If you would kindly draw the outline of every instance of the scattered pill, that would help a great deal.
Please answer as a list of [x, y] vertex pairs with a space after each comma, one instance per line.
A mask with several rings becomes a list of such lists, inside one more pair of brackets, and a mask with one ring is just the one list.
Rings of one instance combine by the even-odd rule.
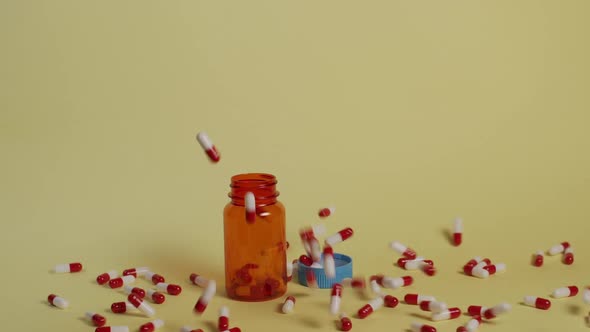
[[459, 317], [461, 313], [461, 310], [457, 307], [452, 307], [454, 308], [449, 308], [440, 312], [433, 312], [430, 318], [434, 321], [446, 320], [455, 319]]
[[210, 280], [204, 290], [202, 294], [195, 305], [194, 308], [197, 313], [202, 314], [205, 310], [216, 292], [216, 284], [215, 280]]
[[153, 272], [149, 271], [148, 271], [143, 275], [147, 280], [151, 280], [155, 286], [156, 285], [159, 283], [163, 283], [165, 282], [165, 278], [162, 276]]
[[101, 327], [105, 325], [106, 323], [106, 318], [103, 316], [97, 313], [93, 312], [86, 312], [85, 315], [86, 318], [93, 323], [94, 326]]
[[145, 298], [146, 293], [144, 289], [138, 287], [134, 287], [129, 285], [125, 285], [124, 287], [124, 291], [126, 295], [133, 293], [135, 294], [142, 299]]
[[364, 278], [362, 277], [354, 277], [352, 278], [344, 278], [341, 283], [344, 287], [359, 288], [366, 288], [366, 283]]
[[505, 313], [511, 310], [511, 305], [508, 303], [502, 303], [500, 304], [495, 306], [484, 311], [483, 316], [486, 319], [491, 319], [496, 317], [501, 314]]
[[497, 264], [492, 264], [484, 266], [483, 269], [487, 270], [489, 273], [489, 275], [493, 275], [497, 273], [498, 272], [504, 272], [506, 269], [506, 265], [503, 263], [495, 263]]
[[419, 303], [421, 310], [435, 312], [441, 312], [447, 310], [447, 304], [443, 302], [431, 301], [423, 301]]
[[164, 321], [160, 319], [157, 319], [150, 322], [144, 323], [146, 324], [141, 325], [139, 331], [142, 332], [152, 332], [161, 327], [164, 326]]
[[487, 269], [483, 268], [486, 266], [481, 265], [479, 265], [483, 263], [479, 263], [478, 265], [474, 266], [470, 272], [471, 273], [470, 275], [480, 278], [482, 278], [484, 279], [489, 277], [490, 273]]
[[164, 303], [166, 298], [164, 294], [161, 293], [154, 290], [148, 289], [147, 292], [147, 297], [152, 300], [155, 304], [160, 304]]
[[415, 259], [416, 257], [416, 253], [413, 249], [409, 248], [406, 246], [397, 241], [394, 241], [390, 243], [390, 248], [402, 255], [410, 259]]
[[548, 310], [550, 308], [551, 304], [550, 300], [534, 296], [525, 296], [523, 301], [526, 305], [540, 309], [544, 310]]
[[153, 316], [155, 314], [155, 310], [148, 304], [136, 295], [134, 294], [129, 294], [127, 300], [128, 298], [128, 302], [138, 309], [144, 314], [149, 317]]
[[307, 266], [311, 266], [313, 263], [313, 259], [309, 256], [305, 255], [301, 255], [299, 258], [299, 262], [304, 265]]
[[386, 295], [384, 296], [383, 297], [385, 307], [394, 308], [399, 304], [399, 300], [394, 296], [390, 295]]
[[421, 270], [428, 276], [433, 276], [435, 275], [437, 270], [436, 269], [433, 265], [428, 264], [424, 263], [423, 265], [422, 263]]
[[481, 316], [476, 316], [471, 319], [463, 326], [458, 327], [456, 331], [457, 332], [471, 332], [476, 331], [481, 324]]
[[164, 283], [160, 283], [156, 284], [156, 289], [159, 291], [163, 291], [170, 295], [174, 296], [179, 295], [182, 291], [182, 290], [181, 286], [174, 284], [172, 284]]
[[244, 199], [245, 203], [245, 211], [246, 221], [250, 223], [251, 223], [255, 222], [256, 214], [256, 202], [254, 194], [251, 192], [247, 192]]
[[384, 305], [384, 301], [382, 297], [381, 298], [380, 296], [375, 298], [370, 301], [366, 305], [359, 309], [357, 313], [359, 318], [362, 319], [366, 318], [368, 316], [372, 313], [380, 308]]
[[220, 155], [216, 148], [208, 136], [205, 132], [199, 132], [196, 137], [197, 140], [206, 153], [209, 158], [212, 162], [217, 163], [220, 159]]
[[332, 287], [331, 297], [330, 302], [330, 310], [331, 314], [335, 315], [339, 313], [340, 308], [342, 292], [342, 285], [338, 283], [334, 283]]
[[533, 261], [533, 265], [537, 267], [541, 267], [543, 265], [544, 261], [544, 255], [543, 251], [537, 251], [534, 255]]
[[282, 307], [282, 312], [286, 314], [292, 312], [294, 308], [295, 302], [296, 302], [295, 297], [291, 296], [288, 296], [285, 300]]
[[406, 304], [417, 305], [422, 302], [425, 301], [436, 301], [436, 298], [432, 296], [426, 295], [413, 294], [409, 293], [404, 296], [404, 300]]
[[125, 313], [131, 311], [131, 312], [139, 310], [130, 303], [126, 301], [121, 301], [123, 302], [116, 302], [112, 303], [111, 307], [111, 311], [114, 313], [120, 314]]
[[104, 327], [99, 327], [95, 329], [95, 332], [129, 332], [129, 330], [128, 326], [102, 326]]
[[63, 264], [59, 264], [55, 266], [54, 271], [56, 273], [74, 273], [79, 272], [81, 271], [83, 267], [81, 263], [75, 263]]
[[325, 239], [325, 244], [329, 246], [334, 246], [334, 245], [344, 241], [351, 237], [354, 233], [352, 229], [353, 228], [345, 228], [330, 236]]
[[579, 290], [577, 286], [569, 286], [560, 288], [554, 290], [552, 294], [552, 297], [557, 298], [572, 297], [577, 295]]
[[96, 280], [99, 285], [102, 285], [106, 283], [110, 280], [118, 277], [118, 272], [114, 270], [112, 270], [101, 274], [98, 276], [97, 276]]
[[570, 246], [569, 242], [563, 242], [561, 243], [553, 246], [548, 250], [548, 254], [551, 255], [556, 255], [562, 253]]
[[416, 322], [415, 322], [411, 324], [411, 331], [414, 332], [435, 332], [437, 331], [435, 327], [428, 325]]
[[208, 280], [202, 276], [192, 272], [189, 278], [192, 283], [200, 287], [206, 287]]
[[564, 256], [563, 260], [564, 264], [569, 265], [573, 264], [574, 260], [574, 251], [573, 247], [570, 246], [564, 250]]
[[310, 246], [311, 257], [314, 263], [315, 262], [320, 262], [322, 253], [321, 246], [319, 242], [316, 238], [312, 238], [308, 240], [308, 242]]
[[378, 281], [374, 279], [372, 280], [371, 280], [369, 284], [370, 284], [371, 291], [376, 295], [382, 295], [382, 291]]
[[290, 263], [287, 258], [286, 267], [286, 272], [287, 282], [289, 282], [292, 280], [293, 276], [294, 264]]
[[109, 282], [109, 287], [114, 289], [115, 288], [119, 288], [125, 285], [135, 282], [135, 277], [131, 275], [126, 275], [128, 276], [124, 276], [112, 279]]
[[400, 287], [405, 287], [411, 285], [413, 282], [413, 278], [410, 276], [404, 276], [395, 278], [387, 277], [387, 276], [383, 278], [382, 283], [383, 287], [392, 289], [396, 289]]
[[470, 306], [469, 306], [467, 311], [469, 315], [474, 316], [483, 316], [484, 312], [489, 308], [482, 306], [472, 305]]
[[431, 260], [427, 260], [422, 257], [417, 257], [414, 259], [410, 259], [402, 257], [398, 259], [397, 264], [397, 265], [406, 270], [416, 270], [421, 268], [424, 264], [429, 265], [433, 265], [433, 263]]
[[131, 275], [137, 278], [139, 276], [141, 276], [150, 271], [148, 267], [138, 267], [136, 268], [132, 268], [124, 270], [122, 274], [123, 276], [130, 275]]
[[465, 266], [469, 265], [473, 265], [474, 266], [481, 262], [482, 260], [482, 258], [478, 256], [477, 256], [473, 258], [468, 261], [465, 265]]
[[50, 294], [48, 297], [48, 302], [52, 305], [61, 309], [64, 309], [68, 307], [69, 306], [69, 302], [65, 299], [54, 294]]
[[321, 223], [304, 228], [302, 228], [299, 232], [300, 237], [302, 240], [306, 240], [319, 237], [325, 234], [326, 232], [326, 228], [325, 224]]
[[339, 314], [340, 322], [340, 326], [339, 326], [341, 331], [350, 331], [352, 328], [352, 322], [350, 318], [346, 313], [343, 312]]
[[588, 304], [590, 304], [590, 288], [588, 287], [586, 288], [585, 288], [582, 294], [583, 301]]
[[223, 306], [219, 308], [218, 321], [218, 331], [224, 331], [228, 329], [229, 327], [229, 309], [227, 306]]
[[456, 218], [454, 222], [453, 242], [454, 245], [457, 246], [461, 245], [462, 241], [463, 226], [463, 222], [461, 218]]
[[320, 209], [318, 213], [319, 217], [323, 217], [321, 218], [327, 217], [334, 213], [335, 211], [335, 207], [331, 206], [333, 207], [324, 208]]
[[193, 329], [192, 327], [188, 326], [183, 326], [182, 328], [181, 326], [180, 332], [205, 332], [201, 329]]

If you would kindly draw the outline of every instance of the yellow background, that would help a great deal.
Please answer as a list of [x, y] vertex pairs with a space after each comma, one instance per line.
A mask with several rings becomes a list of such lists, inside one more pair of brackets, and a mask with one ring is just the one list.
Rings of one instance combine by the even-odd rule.
[[[92, 331], [80, 318], [87, 309], [103, 313], [123, 295], [96, 285], [93, 278], [106, 270], [146, 265], [184, 287], [184, 293], [155, 308], [167, 324], [161, 331], [177, 331], [184, 323], [212, 331], [220, 304], [230, 304], [231, 324], [245, 331], [335, 331], [334, 321], [328, 312], [328, 292], [291, 285], [289, 292], [299, 296], [294, 314], [284, 315], [275, 311], [283, 299], [254, 305], [229, 301], [220, 292], [201, 319], [190, 312], [201, 290], [187, 283], [192, 271], [223, 281], [222, 208], [228, 202], [229, 176], [242, 172], [269, 172], [278, 176], [280, 199], [286, 206], [291, 260], [303, 252], [296, 234], [299, 227], [318, 222], [317, 210], [333, 202], [338, 210], [326, 223], [331, 233], [350, 225], [357, 233], [336, 250], [354, 257], [355, 274], [406, 274], [391, 264], [397, 257], [386, 245], [392, 240], [400, 240], [436, 262], [440, 273], [431, 279], [415, 271], [415, 286], [390, 292], [402, 298], [407, 291], [431, 294], [451, 305], [513, 303], [514, 311], [481, 329], [487, 331], [587, 331], [583, 318], [590, 308], [579, 297], [554, 301], [547, 313], [517, 304], [524, 295], [547, 296], [555, 287], [590, 283], [588, 224], [590, 220], [590, 60], [588, 1], [450, 1], [0, 1], [0, 176], [3, 330]], [[404, 331], [412, 321], [428, 322], [417, 308], [401, 304], [395, 309], [384, 308], [364, 320], [352, 319], [356, 331]], [[507, 273], [483, 280], [463, 276], [457, 271], [474, 254], [508, 265]], [[576, 262], [569, 267], [557, 257], [546, 258], [546, 265], [539, 269], [530, 266], [531, 253], [568, 239], [576, 249]], [[218, 165], [210, 164], [194, 138], [200, 130], [207, 131], [223, 157]], [[465, 219], [465, 244], [457, 249], [449, 245], [445, 234], [457, 214]], [[82, 261], [86, 271], [76, 275], [55, 275], [48, 272], [56, 263]], [[367, 301], [345, 289], [342, 308], [352, 314]], [[134, 330], [148, 318], [105, 314], [112, 324], [127, 324]], [[53, 291], [71, 301], [71, 307], [64, 311], [46, 305], [46, 296]], [[458, 320], [433, 324], [441, 331], [451, 331], [468, 320], [464, 315]]]

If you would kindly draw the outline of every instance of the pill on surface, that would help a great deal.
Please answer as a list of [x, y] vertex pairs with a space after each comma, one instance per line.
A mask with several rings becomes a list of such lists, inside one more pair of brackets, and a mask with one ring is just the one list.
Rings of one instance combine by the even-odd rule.
[[370, 301], [364, 306], [359, 309], [357, 313], [359, 318], [362, 319], [366, 318], [368, 316], [372, 313], [380, 308], [384, 305], [384, 301], [382, 297], [378, 296]]
[[123, 313], [137, 311], [138, 309], [130, 303], [127, 301], [124, 301], [120, 302], [116, 302], [112, 303], [111, 307], [111, 311], [114, 313], [121, 314]]
[[352, 328], [352, 322], [350, 318], [346, 313], [342, 312], [339, 316], [340, 320], [340, 330], [343, 331], [350, 331]]
[[335, 283], [332, 287], [330, 302], [330, 313], [334, 315], [338, 314], [340, 308], [342, 293], [342, 285], [338, 283]]
[[495, 306], [484, 311], [483, 316], [486, 319], [491, 319], [496, 317], [501, 314], [503, 314], [511, 310], [511, 305], [508, 303], [502, 303], [500, 304]]
[[469, 315], [474, 316], [483, 316], [484, 313], [488, 308], [484, 306], [470, 305], [472, 306], [469, 306], [467, 311]]
[[456, 218], [454, 222], [453, 241], [453, 245], [457, 246], [461, 245], [462, 241], [463, 227], [463, 222], [461, 218]]
[[156, 288], [158, 291], [162, 291], [167, 293], [167, 294], [175, 296], [181, 294], [182, 290], [181, 286], [174, 284], [172, 284], [164, 283], [160, 283], [156, 284]]
[[436, 301], [436, 298], [432, 296], [426, 295], [422, 295], [409, 293], [404, 296], [404, 300], [406, 304], [417, 305], [422, 302], [425, 301]]
[[564, 256], [563, 260], [564, 264], [569, 265], [573, 264], [574, 260], [574, 251], [573, 247], [570, 246], [564, 250]]
[[150, 271], [148, 267], [138, 267], [136, 268], [132, 268], [124, 270], [122, 274], [123, 276], [130, 275], [131, 275], [137, 278], [139, 276], [141, 276]]
[[327, 217], [331, 215], [335, 212], [335, 207], [331, 206], [332, 207], [323, 208], [319, 210], [318, 215], [323, 218]]
[[202, 276], [192, 272], [189, 278], [192, 283], [200, 287], [206, 287], [208, 280]]
[[210, 280], [204, 290], [202, 294], [199, 298], [197, 302], [194, 307], [195, 311], [196, 312], [200, 314], [204, 312], [216, 292], [216, 284], [215, 280]]
[[417, 255], [416, 256], [416, 252], [412, 249], [408, 247], [397, 241], [392, 241], [390, 244], [390, 248], [402, 255], [410, 259], [415, 259]]
[[76, 263], [63, 264], [59, 264], [54, 267], [54, 272], [57, 273], [74, 273], [79, 272], [81, 271], [83, 267], [81, 263], [75, 262]]
[[429, 325], [416, 322], [415, 322], [411, 324], [411, 331], [414, 332], [435, 332], [437, 331], [435, 327]]
[[103, 316], [97, 313], [93, 312], [86, 312], [85, 315], [86, 319], [92, 322], [94, 326], [100, 327], [104, 326], [106, 323], [106, 318]]
[[145, 315], [149, 317], [155, 315], [155, 310], [148, 304], [136, 295], [132, 293], [133, 294], [129, 294], [127, 299], [129, 303], [130, 303]]
[[366, 282], [364, 278], [362, 277], [354, 277], [352, 278], [344, 278], [341, 283], [344, 287], [359, 288], [366, 288]]
[[468, 321], [464, 326], [461, 326], [457, 328], [456, 332], [471, 332], [476, 331], [481, 324], [481, 316], [476, 316]]
[[394, 308], [399, 304], [399, 300], [394, 296], [390, 295], [386, 295], [384, 296], [383, 297], [385, 307]]
[[54, 294], [50, 294], [48, 297], [48, 302], [53, 306], [63, 309], [67, 308], [69, 306], [69, 302], [65, 299], [61, 297]]
[[166, 298], [164, 294], [161, 293], [154, 290], [148, 289], [146, 293], [147, 293], [147, 297], [152, 300], [155, 304], [160, 304], [164, 303]]
[[554, 290], [552, 294], [552, 297], [557, 298], [572, 297], [577, 295], [579, 290], [577, 286], [569, 286], [560, 288]]
[[556, 255], [562, 253], [570, 246], [569, 242], [563, 242], [561, 243], [553, 246], [548, 250], [548, 254], [552, 256], [552, 255]]
[[156, 273], [149, 271], [148, 271], [143, 275], [147, 280], [151, 280], [153, 283], [155, 285], [159, 283], [163, 283], [165, 282], [165, 278], [162, 276]]
[[544, 310], [548, 310], [550, 308], [551, 304], [550, 300], [534, 296], [525, 296], [523, 301], [526, 305], [540, 309]]
[[293, 311], [296, 300], [295, 297], [291, 296], [288, 296], [285, 300], [282, 307], [282, 312], [286, 314], [291, 312]]
[[130, 286], [131, 285], [128, 285], [124, 286], [124, 291], [126, 295], [133, 293], [135, 294], [142, 299], [145, 298], [146, 292], [142, 288]]
[[392, 289], [396, 289], [400, 287], [405, 287], [411, 285], [413, 282], [413, 278], [410, 276], [404, 276], [395, 278], [389, 277], [388, 278], [387, 276], [383, 278], [382, 283], [383, 287]]
[[114, 270], [112, 270], [101, 274], [98, 276], [97, 276], [96, 280], [99, 285], [102, 285], [106, 283], [112, 279], [118, 277], [118, 272]]
[[506, 269], [506, 265], [503, 263], [495, 263], [497, 264], [492, 264], [484, 266], [483, 269], [484, 269], [488, 271], [489, 275], [493, 275], [497, 273], [498, 272], [504, 272]]
[[139, 331], [142, 332], [152, 332], [164, 326], [164, 321], [160, 319], [157, 319], [150, 322], [148, 322], [140, 326]]
[[119, 277], [109, 280], [109, 287], [113, 289], [115, 288], [119, 288], [125, 285], [135, 282], [136, 278], [132, 275], [128, 275], [126, 276]]
[[437, 321], [454, 319], [458, 318], [461, 314], [461, 310], [457, 307], [452, 307], [454, 308], [449, 308], [440, 312], [433, 312], [431, 316], [432, 321]]
[[228, 329], [229, 327], [229, 309], [227, 306], [223, 306], [219, 308], [218, 321], [218, 331], [224, 331]]
[[541, 267], [543, 265], [544, 261], [544, 254], [543, 252], [539, 250], [540, 251], [536, 251], [533, 257], [533, 265], [537, 267]]
[[421, 310], [426, 311], [437, 312], [441, 312], [447, 310], [447, 304], [443, 302], [431, 301], [423, 301], [419, 303]]

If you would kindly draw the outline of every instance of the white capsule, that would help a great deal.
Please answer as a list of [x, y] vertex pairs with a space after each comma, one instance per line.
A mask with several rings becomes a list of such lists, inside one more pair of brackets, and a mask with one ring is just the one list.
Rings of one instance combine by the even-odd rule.
[[384, 301], [383, 297], [379, 296], [375, 298], [371, 300], [370, 300], [368, 304], [373, 308], [373, 311], [375, 311], [382, 307], [384, 305]]
[[[502, 303], [500, 304], [495, 306], [489, 309], [488, 309], [492, 315], [494, 317], [501, 314], [505, 313], [511, 310], [512, 306], [508, 303]], [[485, 313], [484, 311], [484, 314], [486, 317]]]
[[480, 268], [478, 263], [478, 266], [474, 267], [472, 271], [472, 276], [473, 276], [484, 279], [489, 277], [489, 272], [481, 267]]
[[295, 298], [292, 296], [288, 296], [285, 301], [282, 307], [282, 312], [286, 314], [292, 312], [294, 308], [295, 302]]
[[216, 281], [214, 280], [210, 280], [204, 290], [201, 296], [201, 300], [205, 303], [203, 304], [208, 304], [215, 294], [216, 292]]
[[456, 218], [454, 222], [454, 233], [462, 233], [463, 231], [463, 222], [461, 218]]
[[567, 247], [569, 247], [569, 243], [567, 242], [562, 242], [562, 243], [552, 246], [548, 251], [548, 255], [556, 255], [564, 252]]
[[370, 283], [371, 291], [376, 295], [381, 295], [383, 294], [381, 288], [378, 284], [376, 280], [371, 280]]
[[341, 301], [341, 297], [336, 295], [332, 295], [334, 296], [331, 296], [330, 307], [330, 313], [334, 315], [338, 314], [338, 313], [340, 309]]
[[464, 326], [467, 331], [468, 332], [472, 332], [476, 331], [481, 324], [479, 320], [474, 318], [472, 319], [470, 319]]
[[201, 146], [204, 150], [210, 150], [213, 146], [213, 145], [210, 139], [206, 133], [204, 132], [199, 132], [196, 137], [197, 140]]
[[588, 304], [590, 304], [590, 288], [585, 288], [587, 289], [584, 289], [582, 296], [583, 301]]
[[396, 241], [392, 241], [390, 244], [390, 248], [399, 253], [399, 254], [403, 254], [408, 248], [408, 247]]
[[321, 247], [319, 241], [315, 238], [313, 238], [309, 240], [310, 247], [312, 260], [315, 262], [319, 262], [321, 259], [321, 254], [322, 252]]
[[293, 272], [294, 264], [293, 264], [287, 260], [286, 265], [286, 272], [287, 278], [292, 278], [293, 274]]
[[422, 268], [426, 263], [423, 261], [426, 260], [422, 257], [418, 257], [415, 259], [411, 260], [407, 260], [404, 265], [404, 269], [407, 270], [417, 270]]
[[56, 296], [52, 294], [48, 299], [50, 304], [61, 309], [64, 309], [68, 307], [69, 306], [69, 302], [65, 299], [61, 297], [57, 296]]
[[575, 286], [570, 286], [566, 287], [562, 287], [554, 290], [552, 294], [553, 298], [561, 298], [575, 296], [578, 292], [578, 288]]
[[328, 254], [324, 254], [324, 271], [326, 275], [326, 277], [330, 279], [334, 278], [336, 274], [335, 269], [335, 263], [333, 255]]

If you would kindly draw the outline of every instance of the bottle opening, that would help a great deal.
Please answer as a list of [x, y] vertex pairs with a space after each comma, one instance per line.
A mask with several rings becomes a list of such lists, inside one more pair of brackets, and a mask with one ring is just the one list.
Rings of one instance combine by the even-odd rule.
[[257, 206], [267, 205], [276, 203], [276, 197], [280, 195], [276, 188], [277, 181], [275, 175], [264, 173], [246, 173], [233, 176], [230, 183], [231, 192], [227, 195], [232, 199], [232, 203], [236, 205], [244, 205], [244, 197], [247, 192], [252, 192], [255, 197]]

